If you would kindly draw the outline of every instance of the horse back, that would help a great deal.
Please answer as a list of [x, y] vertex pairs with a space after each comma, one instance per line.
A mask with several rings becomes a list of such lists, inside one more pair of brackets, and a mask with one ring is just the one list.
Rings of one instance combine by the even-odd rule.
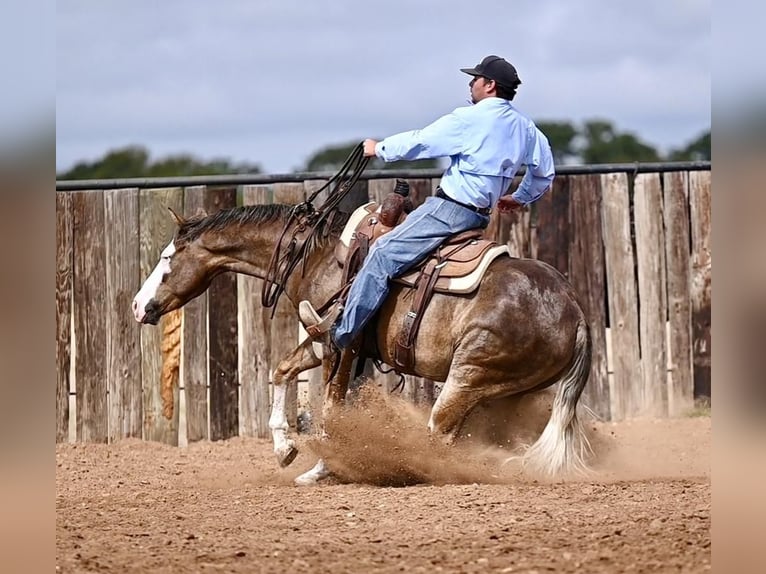
[[[569, 353], [574, 340], [577, 324], [584, 316], [571, 283], [557, 270], [543, 261], [503, 256], [494, 260], [487, 270], [478, 289], [468, 294], [451, 294], [435, 293], [424, 313], [415, 347], [415, 366], [408, 373], [443, 381], [450, 369], [455, 353], [481, 354], [480, 346], [488, 349], [499, 348], [529, 349], [531, 345], [547, 345], [552, 353]], [[375, 327], [376, 354], [389, 365], [394, 364], [396, 342], [407, 314], [410, 310], [415, 289], [391, 282], [391, 290], [378, 315]]]

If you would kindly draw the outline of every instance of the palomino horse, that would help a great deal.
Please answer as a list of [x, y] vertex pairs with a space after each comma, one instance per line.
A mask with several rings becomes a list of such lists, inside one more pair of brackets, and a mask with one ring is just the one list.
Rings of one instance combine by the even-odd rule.
[[[585, 316], [568, 281], [555, 269], [541, 261], [504, 256], [492, 261], [478, 289], [470, 295], [455, 296], [435, 293], [423, 317], [415, 349], [415, 368], [409, 373], [445, 383], [432, 409], [428, 429], [450, 441], [455, 438], [469, 412], [481, 401], [537, 390], [559, 383], [549, 420], [540, 438], [524, 453], [524, 461], [535, 471], [553, 478], [584, 469], [588, 443], [575, 409], [589, 373], [591, 358], [591, 338]], [[205, 291], [214, 277], [223, 272], [237, 272], [261, 278], [267, 277], [272, 255], [290, 223], [293, 206], [273, 204], [240, 207], [185, 219], [173, 214], [179, 228], [132, 303], [136, 321], [156, 325], [161, 315], [178, 308]], [[285, 413], [286, 384], [295, 382], [300, 372], [323, 364], [326, 378], [335, 373], [325, 384], [324, 416], [344, 400], [348, 386], [352, 352], [323, 353], [324, 359], [317, 358], [308, 338], [280, 362], [273, 375], [274, 392], [270, 422], [275, 452], [282, 467], [291, 463], [298, 451], [289, 436]], [[304, 298], [319, 308], [339, 289], [342, 271], [333, 252], [344, 223], [334, 219], [323, 232], [310, 235], [294, 229], [297, 240], [308, 238], [299, 267], [284, 280], [284, 292], [295, 307]], [[395, 340], [405, 314], [410, 310], [411, 297], [405, 297], [408, 288], [395, 283], [374, 324], [379, 358], [393, 366]], [[330, 474], [321, 459], [314, 468], [295, 479], [298, 484], [314, 483]]]

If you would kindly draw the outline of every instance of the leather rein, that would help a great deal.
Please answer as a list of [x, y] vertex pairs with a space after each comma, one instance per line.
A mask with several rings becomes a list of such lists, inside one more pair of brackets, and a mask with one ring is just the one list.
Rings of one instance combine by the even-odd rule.
[[[313, 237], [320, 234], [323, 238], [329, 235], [333, 220], [338, 211], [338, 206], [356, 183], [369, 162], [370, 158], [363, 156], [363, 143], [355, 147], [338, 172], [334, 175], [321, 187], [312, 193], [305, 201], [294, 206], [289, 215], [272, 254], [263, 283], [261, 298], [264, 307], [273, 307], [272, 317], [276, 309], [276, 303], [283, 292], [290, 276], [298, 265], [303, 261], [304, 267], [301, 272], [305, 273], [305, 260], [306, 246], [310, 244]], [[330, 189], [327, 198], [319, 208], [315, 208], [312, 202], [322, 191]], [[304, 237], [299, 237], [307, 231]]]

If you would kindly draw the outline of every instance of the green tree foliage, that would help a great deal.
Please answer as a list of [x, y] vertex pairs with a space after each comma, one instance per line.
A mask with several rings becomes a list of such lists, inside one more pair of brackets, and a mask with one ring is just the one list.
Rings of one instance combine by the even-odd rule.
[[152, 162], [147, 148], [139, 146], [129, 146], [110, 151], [100, 159], [93, 162], [80, 162], [71, 169], [58, 175], [58, 179], [104, 179], [146, 177], [161, 177], [207, 175], [217, 175], [237, 173], [261, 173], [260, 165], [244, 163], [235, 164], [226, 159], [216, 159], [209, 161], [202, 161], [189, 154], [178, 154], [164, 157]]
[[633, 133], [620, 131], [609, 121], [601, 119], [590, 119], [580, 126], [564, 121], [540, 121], [536, 124], [547, 137], [551, 146], [555, 163], [560, 164], [580, 163], [585, 164], [618, 163], [699, 160], [709, 160], [711, 156], [710, 146], [711, 136], [709, 130], [684, 147], [673, 150], [665, 156], [653, 146], [641, 140]]
[[631, 133], [618, 133], [610, 122], [602, 120], [592, 120], [585, 123], [582, 133], [584, 139], [580, 152], [581, 160], [587, 164], [634, 162], [653, 162], [660, 161], [660, 155], [654, 147], [644, 143]]
[[577, 145], [578, 130], [571, 122], [559, 121], [542, 121], [537, 123], [538, 128], [545, 134], [549, 141], [553, 155], [555, 163], [560, 164], [568, 163], [579, 158], [579, 152]]
[[[336, 172], [350, 155], [359, 142], [355, 141], [350, 143], [328, 146], [319, 150], [310, 156], [307, 160], [304, 167], [300, 171], [307, 171], [311, 172], [320, 171]], [[438, 160], [399, 161], [387, 163], [377, 158], [373, 158], [368, 165], [367, 169], [375, 170], [408, 169], [421, 169], [434, 168], [438, 167]]]
[[711, 160], [711, 132], [708, 130], [682, 148], [671, 151], [668, 157], [671, 161], [698, 161]]

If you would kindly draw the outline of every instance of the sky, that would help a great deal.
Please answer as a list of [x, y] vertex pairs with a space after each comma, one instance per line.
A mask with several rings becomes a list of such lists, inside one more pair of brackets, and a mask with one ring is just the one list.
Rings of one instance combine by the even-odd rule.
[[468, 77], [459, 71], [494, 53], [515, 64], [523, 83], [514, 102], [521, 111], [536, 121], [605, 119], [664, 151], [686, 144], [711, 127], [711, 0], [579, 0], [513, 0], [388, 0], [384, 2], [271, 0], [173, 1], [67, 0], [56, 5], [56, 171], [66, 170], [79, 161], [94, 161], [110, 150], [132, 144], [147, 146], [153, 158], [187, 152], [203, 159], [223, 158], [260, 164], [266, 173], [284, 173], [302, 167], [311, 154], [326, 146], [374, 138], [423, 127], [458, 106], [468, 105]]

